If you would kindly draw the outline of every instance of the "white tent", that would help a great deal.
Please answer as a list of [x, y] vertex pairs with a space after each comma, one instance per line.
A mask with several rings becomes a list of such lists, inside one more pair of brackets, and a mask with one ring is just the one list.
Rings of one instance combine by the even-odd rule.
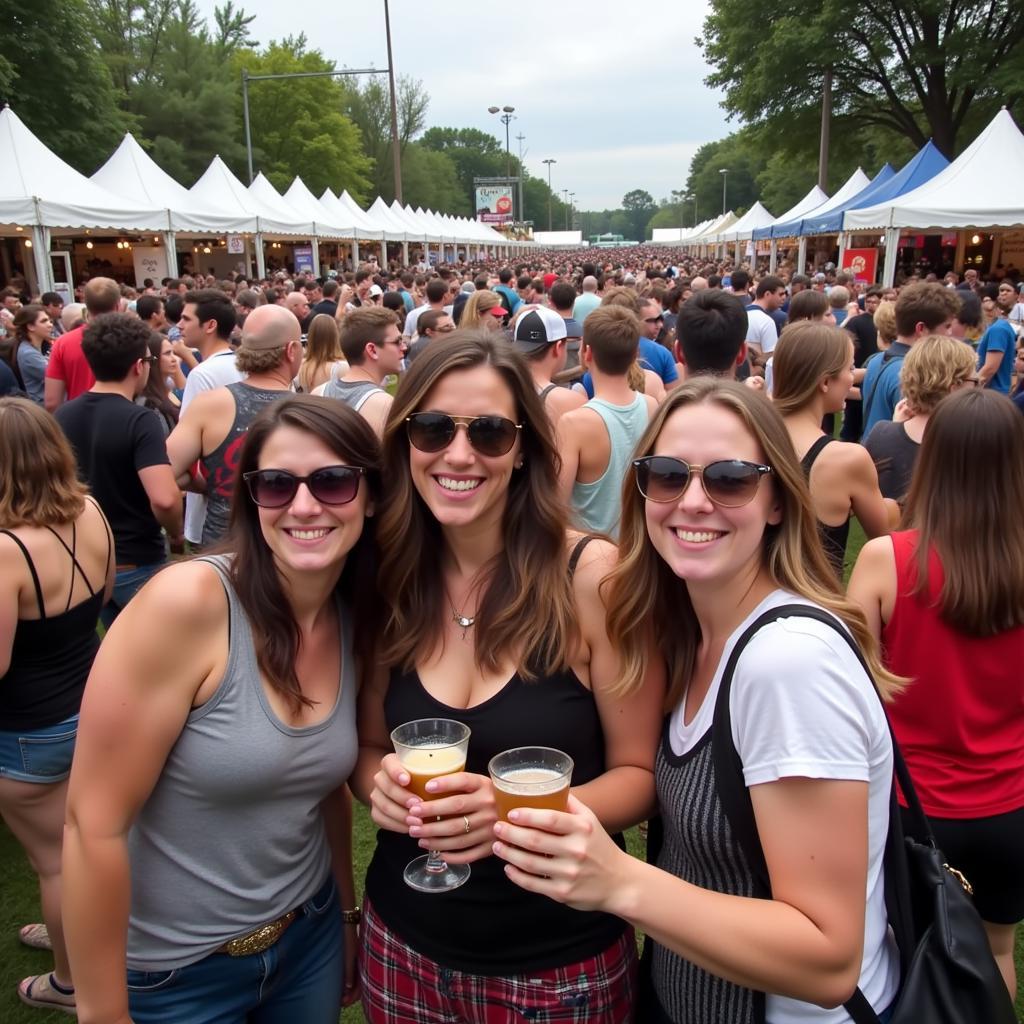
[[319, 199], [321, 204], [328, 212], [334, 221], [340, 225], [351, 225], [351, 231], [348, 237], [355, 239], [381, 239], [381, 232], [377, 230], [361, 208], [350, 197], [347, 192], [343, 192], [342, 197], [337, 196], [330, 189], [326, 189]]
[[285, 218], [281, 212], [270, 208], [260, 199], [249, 191], [230, 170], [219, 156], [215, 156], [206, 171], [189, 190], [190, 195], [204, 206], [212, 206], [235, 216], [256, 216], [257, 230], [262, 233], [307, 238], [312, 236], [312, 224], [297, 225], [291, 217]]
[[754, 229], [765, 227], [774, 221], [774, 217], [758, 200], [736, 223], [720, 234], [719, 241], [728, 242], [744, 241], [752, 238]]
[[[390, 210], [384, 202], [382, 198], [378, 196], [374, 202], [365, 212], [366, 216], [374, 227], [378, 237], [382, 237], [388, 241], [395, 241], [399, 242], [407, 240], [404, 227], [396, 223], [390, 214]], [[343, 193], [343, 198], [348, 193]]]
[[699, 234], [695, 234], [686, 239], [686, 244], [716, 244], [719, 235], [736, 223], [738, 219], [735, 212], [731, 210], [712, 221], [711, 225]]
[[786, 221], [781, 218], [772, 225], [772, 238], [797, 236], [801, 233], [802, 223], [805, 218], [816, 218], [831, 212], [844, 204], [865, 189], [872, 182], [859, 166], [840, 189], [830, 198], [816, 207]]
[[[687, 236], [694, 233], [695, 227], [690, 227], [668, 228], [652, 228], [652, 244], [678, 244], [684, 240]], [[538, 236], [535, 231], [535, 238]], [[697, 225], [697, 227], [702, 227], [702, 225]]]
[[261, 171], [246, 190], [282, 223], [291, 223], [306, 236], [315, 237], [319, 232], [319, 227], [313, 218], [306, 215], [282, 197]]
[[237, 216], [213, 207], [204, 207], [190, 194], [189, 190], [168, 174], [149, 156], [133, 136], [129, 132], [111, 156], [91, 177], [92, 181], [111, 192], [118, 194], [141, 205], [169, 210], [169, 225], [172, 231], [204, 233], [252, 232], [256, 230], [256, 216]]
[[396, 222], [404, 226], [409, 239], [413, 241], [431, 241], [430, 232], [427, 227], [414, 213], [410, 214], [396, 199], [392, 203], [389, 209], [391, 215]]
[[754, 230], [753, 237], [758, 239], [771, 237], [771, 227], [776, 224], [782, 224], [801, 218], [827, 201], [829, 196], [816, 184], [807, 194], [792, 207], [786, 211], [769, 224]]
[[886, 203], [845, 212], [844, 230], [887, 228], [947, 229], [960, 228], [1016, 227], [1024, 224], [1024, 137], [1006, 108], [1000, 110], [980, 135], [953, 162], [919, 187]]
[[583, 244], [581, 231], [568, 231], [534, 232], [534, 242], [543, 247], [575, 247]]
[[298, 175], [296, 176], [283, 196], [284, 201], [304, 216], [312, 218], [319, 237], [342, 238], [354, 238], [354, 226], [351, 218], [336, 214], [335, 210], [329, 208], [314, 195]]

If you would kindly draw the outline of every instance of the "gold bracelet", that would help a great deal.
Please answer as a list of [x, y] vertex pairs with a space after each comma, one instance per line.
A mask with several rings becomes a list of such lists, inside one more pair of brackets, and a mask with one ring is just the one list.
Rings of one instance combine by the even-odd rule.
[[359, 925], [361, 922], [361, 917], [362, 915], [361, 908], [357, 906], [353, 909], [347, 910], [342, 910], [341, 915], [344, 924], [350, 924]]

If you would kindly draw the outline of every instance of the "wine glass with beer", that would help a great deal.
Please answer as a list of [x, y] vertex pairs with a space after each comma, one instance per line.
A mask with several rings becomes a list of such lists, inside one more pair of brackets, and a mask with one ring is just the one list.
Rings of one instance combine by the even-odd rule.
[[[392, 743], [401, 764], [410, 777], [408, 789], [425, 802], [443, 795], [427, 792], [426, 785], [431, 779], [464, 771], [471, 729], [459, 722], [446, 719], [422, 719], [403, 724], [391, 733]], [[431, 851], [426, 855], [416, 858], [407, 865], [404, 874], [405, 883], [419, 892], [433, 893], [450, 891], [464, 884], [470, 875], [470, 865], [448, 865], [439, 851]]]
[[508, 821], [508, 812], [517, 807], [524, 807], [562, 811], [567, 809], [573, 766], [572, 758], [557, 749], [545, 747], [520, 747], [503, 752], [492, 758], [488, 767], [500, 820]]

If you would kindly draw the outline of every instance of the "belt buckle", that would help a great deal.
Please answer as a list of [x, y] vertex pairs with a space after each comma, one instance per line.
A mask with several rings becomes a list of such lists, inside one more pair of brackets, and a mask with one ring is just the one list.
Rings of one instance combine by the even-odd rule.
[[292, 910], [278, 919], [267, 924], [246, 935], [231, 940], [223, 944], [221, 951], [230, 957], [241, 957], [262, 953], [275, 944], [288, 926], [294, 920], [296, 911]]

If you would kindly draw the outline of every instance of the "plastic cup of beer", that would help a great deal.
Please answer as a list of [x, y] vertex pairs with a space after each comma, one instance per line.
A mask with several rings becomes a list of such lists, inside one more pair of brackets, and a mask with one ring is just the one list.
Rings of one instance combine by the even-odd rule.
[[523, 807], [566, 811], [573, 767], [573, 759], [557, 749], [545, 747], [520, 747], [503, 752], [490, 760], [489, 770], [500, 820], [508, 821], [508, 812], [515, 808]]
[[[436, 799], [443, 795], [428, 792], [425, 787], [431, 779], [464, 771], [471, 729], [459, 722], [446, 719], [422, 719], [403, 724], [391, 733], [392, 742], [402, 766], [410, 777], [409, 790], [425, 801]], [[470, 877], [470, 867], [466, 865], [448, 865], [438, 851], [430, 851], [427, 855], [416, 858], [407, 865], [404, 874], [405, 883], [418, 891], [432, 893], [449, 891], [462, 885]]]

